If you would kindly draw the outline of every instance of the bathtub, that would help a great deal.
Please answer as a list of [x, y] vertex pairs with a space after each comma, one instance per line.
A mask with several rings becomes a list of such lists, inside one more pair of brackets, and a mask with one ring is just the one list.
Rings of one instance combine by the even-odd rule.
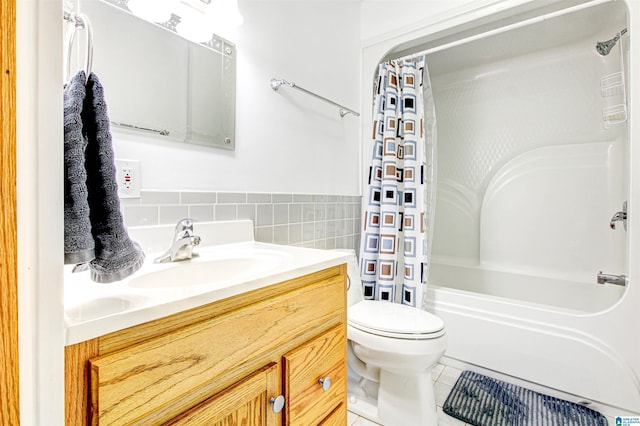
[[640, 384], [637, 376], [615, 347], [598, 335], [609, 335], [607, 313], [613, 312], [624, 291], [623, 287], [576, 282], [486, 269], [476, 266], [463, 266], [440, 263], [431, 263], [425, 308], [444, 320], [449, 340], [445, 357], [497, 372], [576, 396], [572, 400], [593, 402], [597, 408], [599, 403], [633, 413], [638, 411], [640, 396]]
[[595, 278], [590, 282], [581, 282], [565, 280], [550, 277], [527, 275], [522, 273], [493, 270], [477, 266], [469, 266], [455, 265], [433, 262], [429, 274], [429, 283], [435, 294], [446, 292], [453, 294], [482, 297], [497, 303], [510, 303], [542, 310], [553, 310], [579, 316], [606, 310], [610, 308], [619, 301], [624, 292], [624, 287], [618, 286], [595, 284]]

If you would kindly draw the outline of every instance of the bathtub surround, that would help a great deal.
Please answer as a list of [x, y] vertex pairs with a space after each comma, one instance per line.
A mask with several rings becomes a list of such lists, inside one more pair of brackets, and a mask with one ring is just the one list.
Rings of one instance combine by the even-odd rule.
[[[585, 399], [640, 411], [640, 388], [635, 330], [626, 327], [634, 322], [633, 281], [626, 287], [596, 284], [597, 272], [627, 275], [632, 261], [627, 239], [632, 240], [622, 226], [610, 229], [610, 219], [631, 196], [628, 155], [632, 151], [627, 123], [614, 124], [604, 120], [603, 109], [621, 101], [622, 94], [603, 91], [603, 78], [621, 70], [620, 49], [602, 57], [596, 50], [596, 41], [609, 38], [627, 24], [627, 8], [619, 2], [607, 2], [539, 23], [475, 41], [428, 55], [438, 117], [439, 168], [436, 216], [428, 308], [444, 319], [451, 334], [448, 356], [577, 395]], [[627, 64], [634, 53], [626, 35], [619, 42]], [[558, 220], [558, 212], [571, 212], [571, 219]], [[576, 30], [586, 28], [584, 22], [594, 23], [579, 37]], [[636, 74], [623, 70], [630, 80]], [[547, 33], [547, 40], [533, 36]]]
[[[456, 27], [428, 25], [365, 47], [363, 68], [372, 74], [379, 61], [433, 48], [427, 56], [438, 116], [439, 162], [436, 223], [431, 267], [444, 266], [448, 269], [439, 282], [430, 274], [426, 307], [445, 321], [450, 339], [446, 356], [574, 395], [594, 406], [607, 405], [632, 413], [640, 413], [640, 345], [634, 325], [638, 323], [639, 292], [634, 280], [640, 273], [637, 229], [609, 228], [612, 217], [627, 200], [630, 212], [639, 201], [634, 169], [639, 162], [632, 135], [640, 131], [631, 114], [628, 121], [615, 124], [602, 112], [624, 99], [622, 91], [608, 90], [608, 75], [623, 73], [630, 107], [639, 93], [632, 81], [639, 63], [635, 46], [638, 5], [629, 1], [580, 2], [557, 1], [545, 8], [535, 1], [509, 10], [499, 19], [493, 16], [484, 21], [472, 12], [458, 17]], [[596, 49], [596, 42], [609, 39], [623, 28], [629, 29], [609, 55], [601, 56]], [[630, 277], [624, 289], [596, 282], [597, 271]], [[363, 98], [369, 98], [374, 80], [365, 76], [362, 90]], [[363, 104], [363, 127], [368, 125], [367, 104]], [[456, 47], [434, 50], [454, 41]]]
[[[163, 224], [174, 224], [181, 218], [190, 217], [200, 221], [250, 219], [254, 221], [254, 229], [256, 241], [321, 249], [346, 248], [357, 249], [360, 239], [360, 224], [361, 196], [276, 193], [218, 192], [200, 191], [154, 191], [142, 190], [140, 199], [121, 199], [126, 226], [137, 226]], [[197, 222], [193, 228], [197, 229]]]
[[383, 62], [379, 65], [374, 100], [374, 110], [372, 154], [368, 185], [365, 189], [366, 205], [363, 218], [363, 229], [360, 255], [362, 280], [366, 299], [396, 302], [415, 307], [422, 304], [428, 269], [430, 240], [432, 229], [429, 218], [433, 201], [430, 197], [433, 174], [433, 149], [435, 141], [435, 111], [430, 93], [431, 87], [424, 56], [411, 60]]

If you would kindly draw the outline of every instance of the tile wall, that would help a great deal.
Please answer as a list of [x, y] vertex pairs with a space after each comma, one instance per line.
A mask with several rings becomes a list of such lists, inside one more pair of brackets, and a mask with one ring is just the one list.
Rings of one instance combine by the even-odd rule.
[[174, 224], [180, 219], [189, 217], [202, 221], [218, 221], [244, 219], [253, 219], [256, 240], [262, 242], [324, 249], [347, 248], [358, 250], [360, 242], [360, 234], [361, 196], [302, 194], [189, 191], [142, 191], [139, 199], [121, 199], [121, 205], [126, 226], [136, 226], [166, 224]]

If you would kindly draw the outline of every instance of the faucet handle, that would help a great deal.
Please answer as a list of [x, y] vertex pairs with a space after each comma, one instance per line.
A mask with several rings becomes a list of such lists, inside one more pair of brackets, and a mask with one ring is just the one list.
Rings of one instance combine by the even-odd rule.
[[189, 218], [184, 218], [177, 222], [175, 229], [176, 233], [187, 231], [193, 231], [193, 224], [197, 221], [194, 219]]
[[623, 207], [622, 211], [616, 212], [612, 217], [610, 223], [610, 228], [615, 230], [616, 226], [615, 222], [619, 221], [623, 221], [623, 225], [625, 232], [627, 229], [627, 222], [628, 218], [627, 211], [627, 201], [623, 202]]

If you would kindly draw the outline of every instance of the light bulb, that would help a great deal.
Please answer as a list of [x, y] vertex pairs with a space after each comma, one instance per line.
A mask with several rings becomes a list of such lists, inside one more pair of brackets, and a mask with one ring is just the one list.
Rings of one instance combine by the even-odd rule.
[[172, 12], [177, 5], [178, 0], [129, 0], [127, 6], [132, 13], [145, 20], [150, 22], [163, 23], [168, 21], [171, 17]]
[[207, 14], [209, 19], [215, 27], [231, 28], [239, 26], [243, 23], [243, 17], [240, 13], [237, 0], [213, 0], [211, 4], [208, 7]]
[[206, 42], [212, 39], [214, 30], [203, 13], [183, 3], [181, 3], [177, 13], [180, 17], [180, 21], [176, 28], [176, 32], [181, 36], [193, 42]]
[[211, 3], [205, 6], [197, 0], [181, 0], [178, 10], [176, 14], [181, 17], [180, 23], [176, 27], [176, 32], [183, 37], [196, 42], [206, 42], [211, 40], [215, 31], [236, 27], [242, 24], [243, 18], [238, 9], [238, 5], [237, 0], [212, 0]]

